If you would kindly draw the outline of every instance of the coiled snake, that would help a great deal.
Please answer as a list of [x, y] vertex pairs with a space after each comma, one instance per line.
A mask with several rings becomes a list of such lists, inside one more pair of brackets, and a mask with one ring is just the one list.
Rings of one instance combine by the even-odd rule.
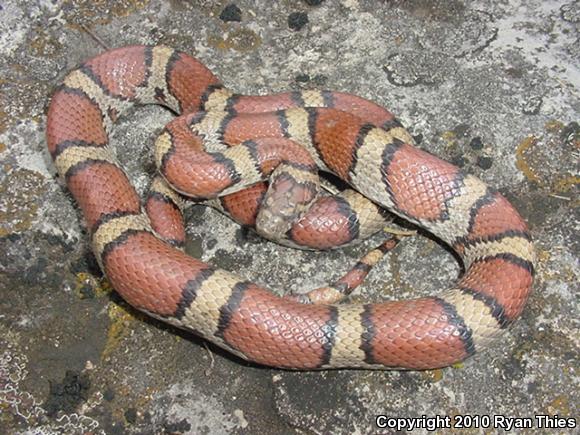
[[[94, 252], [110, 283], [132, 306], [176, 326], [187, 329], [242, 357], [265, 365], [295, 369], [313, 369], [346, 367], [427, 369], [446, 366], [470, 356], [488, 344], [521, 314], [532, 287], [535, 253], [525, 221], [501, 194], [454, 166], [413, 146], [413, 140], [388, 111], [358, 97], [341, 93], [308, 91], [257, 97], [235, 95], [225, 89], [207, 68], [190, 56], [163, 46], [130, 46], [105, 52], [72, 71], [52, 96], [47, 119], [47, 144], [56, 166], [82, 210], [90, 230]], [[258, 231], [287, 244], [323, 248], [346, 244], [383, 224], [382, 207], [432, 233], [454, 248], [465, 264], [465, 274], [449, 289], [430, 297], [374, 304], [337, 304], [277, 296], [258, 285], [186, 255], [179, 248], [185, 238], [180, 214], [181, 198], [165, 184], [167, 180], [177, 191], [196, 198], [211, 198], [240, 222], [257, 225]], [[132, 105], [153, 103], [165, 105], [183, 115], [167, 126], [157, 140], [155, 158], [164, 178], [154, 182], [145, 207], [108, 144], [108, 134], [116, 119]], [[318, 197], [316, 167], [333, 172], [368, 199], [350, 191], [336, 198]], [[269, 188], [262, 182], [271, 174]]]

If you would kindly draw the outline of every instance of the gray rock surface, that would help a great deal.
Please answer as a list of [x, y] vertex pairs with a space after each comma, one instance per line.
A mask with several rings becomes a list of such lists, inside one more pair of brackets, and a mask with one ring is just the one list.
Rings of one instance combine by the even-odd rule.
[[[116, 433], [363, 434], [379, 432], [374, 417], [379, 414], [401, 417], [469, 414], [529, 417], [544, 414], [578, 418], [578, 251], [578, 198], [580, 138], [580, 1], [453, 1], [419, 0], [380, 2], [368, 0], [314, 1], [239, 1], [225, 13], [227, 2], [138, 0], [58, 2], [6, 0], [0, 4], [0, 433]], [[194, 54], [236, 92], [250, 94], [307, 88], [326, 88], [358, 94], [391, 108], [418, 139], [420, 146], [467, 169], [504, 193], [529, 221], [539, 252], [535, 289], [523, 316], [499, 344], [454, 368], [420, 372], [376, 372], [348, 370], [309, 373], [274, 370], [245, 363], [189, 335], [148, 319], [126, 305], [108, 286], [91, 255], [81, 216], [50, 162], [44, 139], [45, 110], [50, 92], [69, 69], [107, 47], [136, 43], [164, 43]], [[377, 239], [355, 248], [327, 253], [295, 252], [246, 233], [215, 211], [196, 207], [189, 211], [189, 252], [280, 292], [317, 287], [341, 275]], [[455, 280], [461, 268], [446, 248], [423, 235], [407, 240], [375, 269], [353, 300], [393, 299], [431, 293]], [[136, 109], [116, 126], [112, 142], [140, 190], [145, 188], [153, 171], [151, 147], [154, 135], [173, 115], [159, 107]]]

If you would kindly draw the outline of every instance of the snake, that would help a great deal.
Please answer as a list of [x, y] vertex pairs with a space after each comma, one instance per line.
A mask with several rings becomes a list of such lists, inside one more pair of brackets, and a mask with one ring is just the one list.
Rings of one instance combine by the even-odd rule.
[[[499, 192], [463, 170], [414, 145], [412, 137], [387, 109], [348, 93], [310, 90], [258, 96], [234, 95], [198, 60], [171, 47], [135, 45], [104, 51], [68, 73], [52, 94], [47, 112], [46, 139], [54, 164], [82, 211], [97, 261], [112, 286], [131, 306], [151, 316], [198, 335], [241, 358], [265, 366], [302, 370], [343, 368], [424, 370], [449, 366], [470, 357], [501, 336], [522, 313], [532, 288], [536, 257], [530, 231], [520, 214]], [[182, 248], [184, 230], [180, 221], [182, 195], [213, 201], [245, 224], [251, 224], [291, 245], [324, 249], [349, 244], [366, 231], [358, 220], [359, 202], [372, 209], [369, 220], [381, 226], [383, 209], [434, 235], [456, 253], [465, 269], [456, 282], [425, 297], [369, 303], [319, 301], [280, 296], [258, 284], [187, 255]], [[162, 174], [154, 181], [145, 205], [108, 141], [115, 122], [132, 107], [158, 103], [181, 115], [163, 129], [156, 141], [155, 161]], [[358, 193], [330, 199], [316, 193], [316, 170], [330, 171]], [[286, 196], [295, 202], [288, 211], [279, 199]], [[274, 230], [268, 226], [268, 218], [274, 218]]]

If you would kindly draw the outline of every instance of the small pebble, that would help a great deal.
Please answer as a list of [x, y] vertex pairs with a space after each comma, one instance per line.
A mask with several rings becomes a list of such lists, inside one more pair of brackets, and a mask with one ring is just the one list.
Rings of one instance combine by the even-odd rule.
[[459, 167], [463, 167], [465, 166], [466, 162], [465, 158], [461, 156], [457, 156], [451, 160], [452, 161], [450, 162]]
[[304, 2], [305, 3], [310, 6], [316, 6], [320, 5], [323, 1], [324, 0], [303, 0]]
[[295, 80], [298, 82], [303, 83], [309, 82], [310, 80], [310, 76], [307, 74], [301, 74], [297, 76], [296, 76]]
[[302, 29], [308, 22], [308, 16], [306, 13], [302, 12], [293, 12], [295, 13], [291, 13], [288, 17], [288, 26], [293, 30], [298, 31]]
[[136, 422], [137, 418], [137, 413], [135, 409], [136, 408], [130, 408], [126, 410], [124, 414], [125, 418], [128, 423], [133, 424]]
[[493, 159], [489, 157], [484, 156], [480, 156], [477, 160], [477, 165], [481, 168], [485, 170], [490, 169], [493, 163]]
[[326, 76], [321, 74], [318, 74], [312, 78], [312, 82], [317, 86], [324, 86], [327, 80], [327, 78]]
[[103, 394], [103, 396], [104, 400], [108, 401], [112, 401], [115, 397], [115, 391], [109, 388], [110, 389], [105, 390]]
[[474, 137], [470, 142], [470, 147], [475, 150], [481, 150], [483, 147], [483, 143], [480, 137]]
[[220, 19], [225, 22], [240, 22], [242, 18], [242, 12], [240, 8], [236, 5], [232, 3], [226, 6], [222, 11], [219, 16]]

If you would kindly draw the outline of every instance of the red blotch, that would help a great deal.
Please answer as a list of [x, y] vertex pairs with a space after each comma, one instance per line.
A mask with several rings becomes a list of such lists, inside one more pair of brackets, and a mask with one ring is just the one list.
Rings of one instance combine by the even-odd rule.
[[465, 350], [465, 345], [456, 327], [448, 322], [448, 318], [442, 307], [436, 300], [429, 298], [372, 305], [371, 317], [375, 330], [375, 334], [371, 342], [373, 361], [391, 367], [404, 367], [414, 369], [424, 369], [444, 367], [461, 360], [468, 356]]
[[130, 46], [108, 51], [86, 62], [86, 64], [103, 85], [109, 94], [125, 98], [132, 99], [136, 96], [136, 88], [143, 85], [147, 76], [147, 66], [145, 62], [145, 52], [146, 48], [142, 46]]
[[291, 237], [294, 242], [300, 245], [318, 249], [327, 249], [345, 244], [352, 240], [352, 236], [350, 232], [350, 222], [347, 216], [339, 211], [339, 205], [335, 199], [330, 197], [324, 197], [315, 202], [314, 204], [302, 219], [291, 228]]
[[464, 286], [484, 295], [489, 296], [495, 299], [504, 307], [507, 318], [513, 320], [520, 315], [523, 309], [531, 290], [533, 278], [529, 271], [518, 265], [514, 264], [507, 260], [498, 258], [494, 259], [489, 259], [473, 263], [459, 282], [459, 286]]
[[345, 112], [332, 109], [318, 109], [314, 137], [317, 147], [322, 158], [329, 168], [345, 181], [349, 179], [349, 169], [352, 167], [356, 141], [363, 123], [362, 119]]
[[457, 167], [410, 145], [404, 143], [394, 154], [388, 166], [383, 169], [386, 173], [386, 178], [396, 205], [402, 211], [414, 218], [435, 220], [440, 218], [442, 214], [446, 209], [445, 202], [461, 193], [455, 183], [459, 171]]
[[375, 125], [380, 126], [386, 122], [394, 120], [394, 115], [390, 112], [374, 103], [357, 96], [344, 93], [332, 92], [333, 108], [351, 113], [359, 117], [367, 123], [371, 123]]
[[150, 219], [152, 228], [163, 238], [166, 240], [173, 240], [184, 243], [186, 237], [182, 214], [175, 206], [163, 200], [156, 197], [149, 197], [145, 204], [145, 209]]
[[103, 145], [107, 143], [107, 138], [102, 119], [102, 113], [96, 104], [83, 95], [64, 90], [59, 90], [53, 95], [48, 112], [47, 127], [46, 133], [49, 152], [53, 154], [56, 150], [57, 145], [64, 141], [68, 140], [72, 141], [79, 140], [98, 145]]
[[485, 238], [506, 232], [511, 230], [515, 231], [528, 232], [527, 226], [519, 214], [511, 204], [500, 194], [496, 193], [493, 197], [492, 202], [480, 207], [475, 217], [471, 231], [467, 238], [470, 240]]
[[324, 353], [324, 345], [328, 345], [328, 338], [323, 331], [323, 327], [330, 318], [330, 308], [325, 306], [305, 305], [281, 299], [273, 295], [268, 291], [260, 288], [252, 284], [245, 292], [237, 310], [232, 314], [227, 328], [224, 332], [224, 338], [228, 344], [244, 353], [248, 357], [257, 363], [286, 368], [299, 368], [306, 369], [319, 367], [322, 361]]
[[112, 285], [127, 302], [138, 309], [144, 309], [157, 314], [166, 316], [174, 314], [182, 297], [182, 292], [187, 282], [194, 279], [204, 270], [208, 268], [206, 264], [187, 255], [163, 242], [149, 233], [137, 233], [129, 237], [125, 242], [111, 250], [105, 259], [105, 272]]
[[282, 110], [298, 106], [292, 99], [290, 93], [279, 93], [281, 94], [276, 94], [260, 96], [240, 96], [236, 101], [233, 107], [237, 113], [254, 113], [273, 112], [278, 110]]
[[267, 184], [263, 183], [259, 183], [251, 187], [235, 193], [224, 196], [221, 200], [223, 206], [235, 221], [241, 225], [254, 226], [259, 209], [263, 196], [267, 189]]
[[234, 145], [244, 142], [244, 141], [259, 138], [279, 138], [283, 139], [283, 134], [278, 116], [274, 113], [247, 113], [236, 116], [228, 122], [224, 136], [224, 140], [227, 144]]
[[183, 113], [200, 110], [202, 97], [210, 85], [215, 85], [219, 84], [219, 80], [212, 74], [210, 70], [194, 58], [179, 52], [177, 61], [169, 64], [168, 83], [171, 94], [179, 101], [181, 109]]
[[140, 199], [129, 180], [118, 166], [105, 162], [90, 163], [67, 178], [67, 186], [83, 211], [87, 224], [90, 229], [103, 214], [115, 212], [126, 212], [137, 213], [140, 209]]

